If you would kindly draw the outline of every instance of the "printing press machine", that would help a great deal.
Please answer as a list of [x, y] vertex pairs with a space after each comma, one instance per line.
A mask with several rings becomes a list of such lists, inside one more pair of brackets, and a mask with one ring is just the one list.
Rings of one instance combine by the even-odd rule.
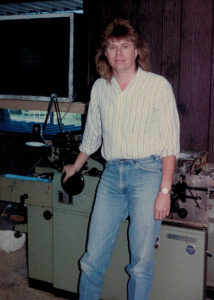
[[[62, 174], [55, 168], [36, 167], [34, 176], [22, 176], [7, 174], [0, 176], [0, 199], [10, 203], [20, 203], [27, 206], [27, 223], [15, 225], [15, 232], [27, 232], [28, 266], [29, 283], [35, 282], [47, 284], [53, 287], [53, 292], [62, 291], [77, 293], [79, 274], [79, 260], [85, 251], [88, 225], [98, 183], [103, 170], [103, 163], [90, 157], [81, 172], [80, 183], [73, 182], [74, 193], [68, 193], [62, 182]], [[155, 255], [154, 279], [150, 300], [200, 300], [205, 299], [206, 285], [214, 289], [214, 258], [212, 258], [214, 251], [214, 164], [206, 163], [205, 156], [201, 156], [196, 153], [189, 156], [186, 151], [184, 160], [179, 160], [174, 177], [171, 199], [171, 213], [163, 222], [160, 233], [154, 246]], [[127, 236], [128, 220], [125, 220], [122, 224], [115, 248], [106, 275], [101, 300], [127, 300], [127, 286], [128, 276], [124, 268], [129, 262], [129, 256]], [[52, 156], [52, 162], [58, 160]]]

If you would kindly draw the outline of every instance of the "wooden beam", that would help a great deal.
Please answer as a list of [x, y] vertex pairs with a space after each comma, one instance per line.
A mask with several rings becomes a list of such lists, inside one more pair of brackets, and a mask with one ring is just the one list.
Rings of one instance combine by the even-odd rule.
[[[42, 101], [33, 101], [13, 100], [1, 100], [0, 98], [0, 108], [3, 109], [11, 109], [26, 110], [30, 110], [47, 111], [49, 103], [50, 102]], [[79, 103], [75, 102], [71, 104], [66, 102], [59, 102], [59, 106], [60, 112], [64, 112], [75, 113], [84, 114], [86, 113], [87, 105], [86, 103]], [[53, 108], [53, 112], [55, 110], [54, 106]], [[70, 105], [70, 109], [69, 106], [69, 104]]]

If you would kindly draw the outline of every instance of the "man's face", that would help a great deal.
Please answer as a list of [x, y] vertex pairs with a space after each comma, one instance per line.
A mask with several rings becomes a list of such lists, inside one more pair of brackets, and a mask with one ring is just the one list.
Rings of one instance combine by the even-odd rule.
[[110, 40], [107, 46], [105, 53], [106, 57], [114, 72], [119, 73], [123, 73], [129, 71], [135, 71], [136, 67], [136, 58], [138, 54], [138, 51], [134, 46], [133, 42], [123, 39], [119, 40], [115, 39], [114, 40]]

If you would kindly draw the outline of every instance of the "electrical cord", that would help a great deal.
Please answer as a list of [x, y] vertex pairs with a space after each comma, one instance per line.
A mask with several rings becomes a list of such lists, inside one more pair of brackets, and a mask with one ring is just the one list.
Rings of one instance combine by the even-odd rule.
[[78, 93], [76, 93], [74, 97], [70, 102], [69, 106], [66, 113], [64, 115], [61, 120], [63, 120], [64, 116], [65, 117], [69, 110], [71, 105], [75, 99]]
[[42, 156], [39, 161], [32, 167], [31, 168], [28, 173], [28, 176], [30, 176], [30, 174], [31, 170], [35, 167], [41, 162], [42, 158]]
[[1, 217], [4, 215], [7, 209], [8, 208], [13, 206], [10, 204], [6, 206], [2, 214], [1, 213]]

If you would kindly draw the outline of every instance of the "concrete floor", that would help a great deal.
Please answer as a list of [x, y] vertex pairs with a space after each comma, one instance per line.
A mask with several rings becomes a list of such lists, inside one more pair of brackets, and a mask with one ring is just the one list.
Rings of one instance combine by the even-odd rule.
[[[5, 245], [0, 245], [0, 300], [43, 300], [64, 300], [69, 298], [64, 298], [56, 297], [54, 294], [42, 291], [34, 288], [30, 288], [28, 278], [27, 260], [26, 241], [23, 247], [16, 251], [8, 253], [1, 249], [16, 249], [9, 243], [7, 244], [2, 236], [0, 236], [0, 240]], [[13, 215], [8, 218], [7, 219], [7, 215], [2, 216], [5, 207], [1, 205], [1, 200], [0, 205], [0, 230], [6, 230], [10, 233], [15, 224], [24, 220], [22, 216], [20, 220], [17, 219], [18, 215], [14, 220]], [[69, 300], [76, 300], [78, 297], [70, 297]]]
[[52, 294], [35, 289], [29, 287], [28, 284], [27, 261], [26, 258], [26, 251], [25, 247], [23, 247], [15, 252], [7, 253], [1, 250], [0, 253], [0, 299], [3, 300], [43, 300], [41, 299], [48, 300], [64, 300], [66, 299], [57, 297]]

